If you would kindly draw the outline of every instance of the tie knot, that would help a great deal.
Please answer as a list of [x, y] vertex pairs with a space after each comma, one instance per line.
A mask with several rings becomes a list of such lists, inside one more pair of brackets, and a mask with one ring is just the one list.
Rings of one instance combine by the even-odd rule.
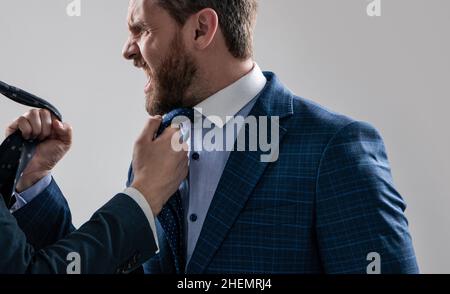
[[194, 121], [194, 109], [190, 108], [180, 108], [172, 111], [167, 114], [163, 117], [163, 120], [157, 135], [161, 135], [164, 131], [167, 128], [173, 123], [175, 119], [180, 119], [180, 120], [176, 122], [182, 122], [181, 118], [186, 118], [192, 122]]
[[172, 111], [165, 116], [164, 119], [168, 118], [171, 122], [174, 118], [179, 117], [183, 117], [183, 116], [187, 118], [192, 122], [194, 118], [194, 110], [191, 108], [180, 108]]

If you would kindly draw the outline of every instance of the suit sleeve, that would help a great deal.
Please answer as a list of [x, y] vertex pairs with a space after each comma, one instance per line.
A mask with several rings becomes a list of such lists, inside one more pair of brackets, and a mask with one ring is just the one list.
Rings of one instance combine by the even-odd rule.
[[65, 237], [75, 229], [72, 223], [71, 213], [67, 202], [55, 181], [52, 179], [51, 183], [44, 191], [25, 206], [13, 214], [17, 220], [18, 224], [27, 237], [29, 243], [37, 249], [40, 249], [52, 244]]
[[404, 213], [406, 206], [404, 201], [394, 186], [383, 141], [378, 132], [368, 124], [359, 122], [354, 122], [341, 130], [332, 138], [323, 154], [318, 173], [316, 191], [316, 231], [321, 257], [325, 272], [330, 273], [358, 273], [365, 274], [369, 271], [376, 270], [373, 266], [378, 267], [381, 274], [398, 273], [419, 273], [411, 238], [408, 228], [408, 222]]
[[3, 200], [0, 200], [0, 251], [0, 273], [36, 273], [43, 274], [54, 273], [65, 274], [73, 259], [68, 259], [70, 253], [76, 253], [79, 257], [79, 266], [81, 274], [93, 274], [128, 273], [140, 267], [145, 261], [154, 256], [157, 249], [149, 223], [145, 215], [136, 202], [127, 195], [119, 194], [95, 213], [91, 219], [78, 230], [71, 233], [57, 242], [42, 249], [37, 249], [28, 242], [24, 233], [18, 225], [16, 220], [9, 212]]

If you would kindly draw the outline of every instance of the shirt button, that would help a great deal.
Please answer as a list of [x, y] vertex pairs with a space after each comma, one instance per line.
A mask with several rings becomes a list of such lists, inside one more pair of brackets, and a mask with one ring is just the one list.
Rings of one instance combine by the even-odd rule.
[[197, 218], [198, 218], [196, 214], [191, 214], [190, 217], [190, 221], [192, 222], [196, 222]]
[[196, 161], [197, 161], [201, 158], [200, 157], [199, 153], [195, 152], [192, 154], [192, 159]]

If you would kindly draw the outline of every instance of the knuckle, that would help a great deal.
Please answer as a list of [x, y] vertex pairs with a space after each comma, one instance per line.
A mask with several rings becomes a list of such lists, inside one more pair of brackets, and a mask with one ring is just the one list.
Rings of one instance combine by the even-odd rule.
[[40, 111], [41, 110], [35, 109], [30, 110], [30, 115], [35, 116], [39, 115]]
[[135, 141], [135, 145], [142, 145], [143, 141], [143, 136], [138, 137]]
[[157, 117], [150, 117], [149, 120], [149, 124], [159, 124], [162, 120], [161, 118]]
[[47, 122], [51, 122], [51, 116], [48, 110], [44, 109], [42, 109], [41, 111], [40, 109], [40, 114], [41, 118], [42, 118]]
[[31, 110], [25, 113], [20, 117], [22, 117], [26, 119], [28, 119], [33, 116], [33, 112]]
[[139, 136], [135, 142], [135, 144], [141, 146], [139, 145], [143, 145], [147, 143], [146, 140], [146, 136], [144, 135], [140, 135], [142, 136]]
[[30, 128], [28, 120], [24, 117], [20, 117], [18, 120], [18, 127], [23, 131], [28, 131]]

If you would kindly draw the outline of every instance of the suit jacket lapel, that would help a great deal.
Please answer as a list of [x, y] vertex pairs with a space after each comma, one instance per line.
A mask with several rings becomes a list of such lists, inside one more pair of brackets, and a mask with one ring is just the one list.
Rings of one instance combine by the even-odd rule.
[[[199, 238], [187, 269], [187, 273], [192, 274], [203, 273], [214, 255], [224, 240], [228, 232], [244, 207], [248, 199], [267, 166], [268, 162], [261, 162], [261, 155], [264, 154], [258, 147], [258, 151], [232, 152], [223, 173], [210, 207]], [[268, 116], [270, 121], [270, 116], [277, 116], [281, 119], [294, 113], [292, 109], [293, 98], [292, 94], [280, 85], [276, 77], [273, 74], [265, 73], [268, 80], [266, 87], [261, 94], [250, 115], [258, 118], [261, 116]], [[279, 134], [280, 142], [287, 131], [280, 122]], [[246, 133], [246, 138], [250, 137], [248, 128], [242, 128]], [[270, 131], [268, 133], [269, 138], [268, 142], [271, 142]]]

